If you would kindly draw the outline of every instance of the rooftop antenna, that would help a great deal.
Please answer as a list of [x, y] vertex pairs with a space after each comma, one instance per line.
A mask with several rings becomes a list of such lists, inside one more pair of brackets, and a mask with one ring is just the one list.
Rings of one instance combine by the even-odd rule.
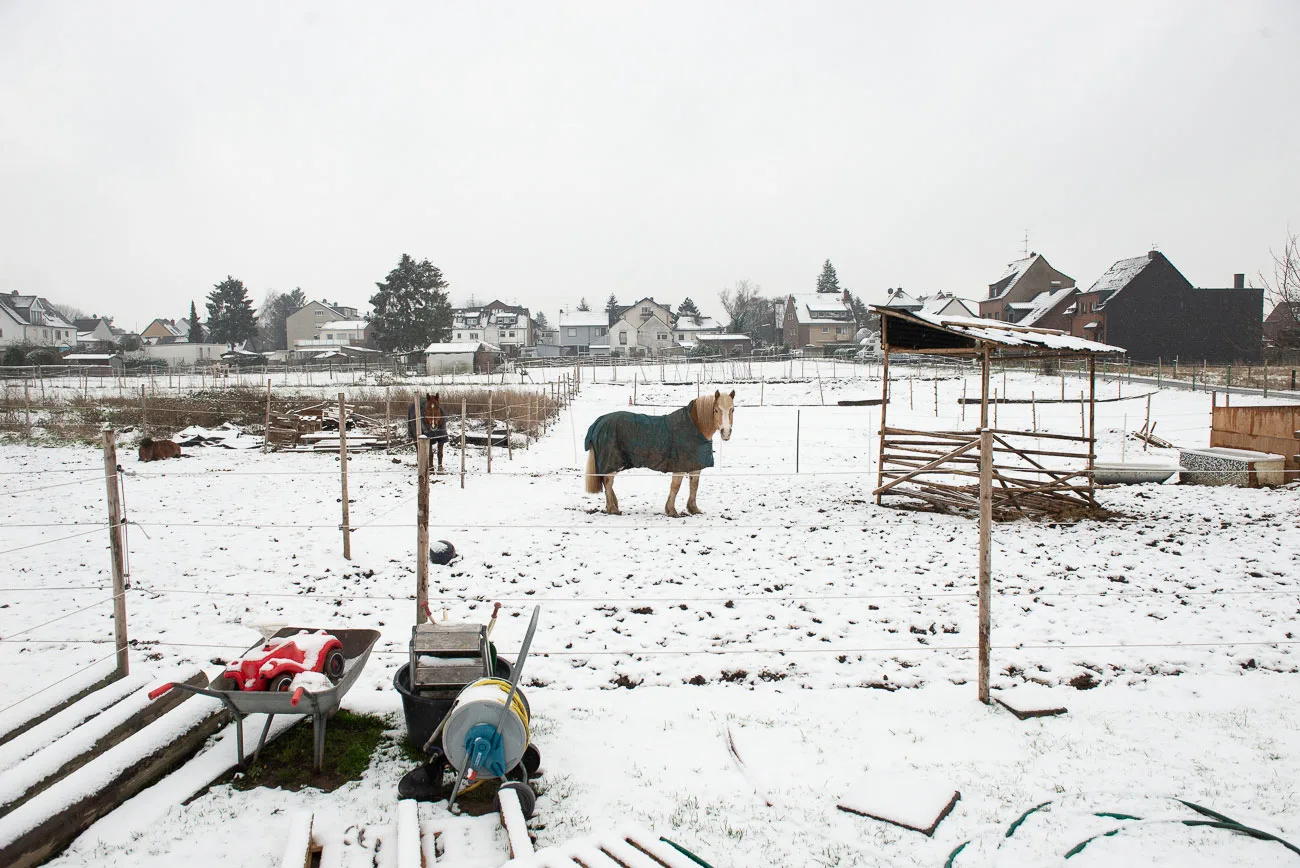
[[1028, 230], [1026, 229], [1024, 233], [1023, 242], [1023, 250], [1022, 254], [1023, 258], [1027, 258], [1029, 253], [1029, 241]]
[[1149, 250], [1158, 252], [1160, 248], [1157, 242], [1152, 242]]

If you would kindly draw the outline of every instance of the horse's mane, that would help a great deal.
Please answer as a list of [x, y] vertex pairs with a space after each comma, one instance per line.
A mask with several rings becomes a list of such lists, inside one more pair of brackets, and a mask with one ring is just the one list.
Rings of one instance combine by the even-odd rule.
[[690, 403], [690, 415], [697, 428], [705, 439], [711, 439], [716, 432], [716, 428], [713, 423], [714, 414], [713, 414], [715, 399], [714, 395], [700, 396]]

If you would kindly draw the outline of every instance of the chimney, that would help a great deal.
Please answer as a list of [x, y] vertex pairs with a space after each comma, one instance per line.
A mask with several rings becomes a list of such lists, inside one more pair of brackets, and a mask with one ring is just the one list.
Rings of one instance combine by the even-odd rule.
[[1053, 292], [1059, 291], [1062, 288], [1061, 281], [1057, 280], [1050, 281], [1050, 290]]
[[1245, 273], [1238, 273], [1234, 275], [1234, 282], [1233, 289], [1245, 289]]

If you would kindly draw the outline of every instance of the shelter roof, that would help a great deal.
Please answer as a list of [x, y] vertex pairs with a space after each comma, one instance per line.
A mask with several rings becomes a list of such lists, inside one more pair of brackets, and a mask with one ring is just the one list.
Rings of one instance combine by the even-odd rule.
[[500, 352], [499, 348], [492, 344], [481, 341], [477, 342], [458, 342], [432, 343], [424, 350], [424, 354], [448, 354], [471, 353], [482, 351], [495, 352]]
[[872, 308], [888, 323], [884, 330], [886, 346], [893, 350], [943, 353], [955, 355], [975, 355], [983, 345], [996, 349], [1003, 355], [1096, 355], [1125, 352], [1122, 348], [1076, 337], [1058, 330], [1033, 327], [980, 318], [946, 316], [899, 310], [877, 305]]

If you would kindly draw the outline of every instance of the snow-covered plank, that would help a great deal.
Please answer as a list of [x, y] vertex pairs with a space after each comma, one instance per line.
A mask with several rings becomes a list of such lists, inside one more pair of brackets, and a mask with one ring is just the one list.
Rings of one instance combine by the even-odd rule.
[[281, 862], [281, 868], [310, 868], [312, 853], [312, 837], [313, 815], [310, 811], [301, 811], [295, 813], [292, 817]]
[[418, 812], [418, 803], [410, 798], [398, 801], [397, 824], [397, 868], [422, 868], [421, 833]]
[[502, 787], [498, 793], [499, 810], [502, 825], [506, 832], [511, 857], [515, 859], [535, 852], [528, 832], [524, 815], [517, 793], [509, 787]]
[[[0, 815], [5, 814], [85, 765], [90, 759], [117, 744], [175, 707], [189, 695], [179, 691], [158, 700], [151, 700], [148, 685], [140, 687], [131, 694], [62, 737], [51, 741], [0, 777]], [[171, 681], [186, 681], [197, 686], [207, 686], [207, 676], [201, 673], [176, 673]]]
[[102, 687], [117, 679], [116, 662], [102, 661], [96, 665], [88, 667], [67, 680], [17, 703], [0, 713], [0, 746], [20, 735], [29, 728], [53, 716]]
[[134, 673], [129, 677], [113, 681], [101, 688], [90, 693], [44, 721], [21, 730], [10, 740], [0, 746], [0, 772], [6, 772], [17, 764], [75, 729], [132, 693], [150, 683], [150, 676], [143, 673]]
[[224, 714], [215, 700], [187, 695], [180, 705], [123, 741], [0, 818], [0, 863], [8, 868], [26, 868], [41, 864], [63, 850], [85, 829], [138, 792], [162, 777], [169, 768], [194, 753], [221, 724]]
[[938, 824], [952, 811], [961, 794], [947, 782], [905, 770], [867, 771], [837, 806], [841, 810], [907, 828], [932, 836]]

